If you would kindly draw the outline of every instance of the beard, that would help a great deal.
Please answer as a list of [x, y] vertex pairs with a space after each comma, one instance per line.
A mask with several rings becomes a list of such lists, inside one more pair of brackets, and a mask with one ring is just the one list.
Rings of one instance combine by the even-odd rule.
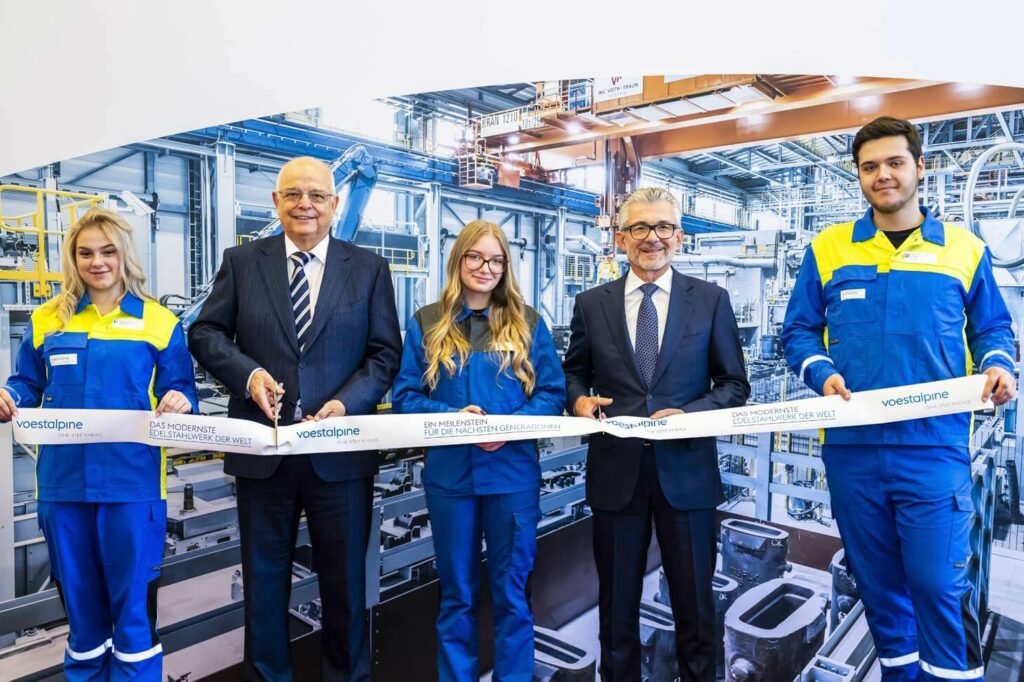
[[869, 200], [869, 203], [875, 211], [875, 212], [883, 214], [895, 214], [902, 210], [915, 196], [911, 194], [907, 196], [901, 196], [898, 200], [893, 203], [883, 204]]
[[883, 204], [875, 195], [875, 193], [869, 194], [865, 192], [865, 196], [872, 207], [876, 212], [883, 214], [893, 214], [897, 213], [906, 207], [910, 202], [915, 200], [917, 193], [917, 189], [921, 179], [919, 177], [913, 185], [906, 189], [902, 183], [895, 188], [897, 191], [897, 197]]

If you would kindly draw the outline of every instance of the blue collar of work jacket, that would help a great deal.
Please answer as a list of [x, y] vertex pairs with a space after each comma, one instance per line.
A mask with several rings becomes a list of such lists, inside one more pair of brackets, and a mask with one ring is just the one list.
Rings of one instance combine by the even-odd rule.
[[[120, 312], [142, 319], [144, 315], [144, 302], [130, 292], [126, 292], [119, 304]], [[87, 291], [83, 295], [76, 309], [76, 314], [80, 313], [92, 302]]]
[[[932, 213], [927, 207], [921, 206], [920, 210], [925, 219], [920, 226], [922, 236], [925, 240], [940, 246], [944, 245], [944, 226]], [[873, 221], [873, 209], [869, 208], [863, 217], [855, 221], [852, 237], [852, 242], [863, 242], [872, 239], [878, 230]]]

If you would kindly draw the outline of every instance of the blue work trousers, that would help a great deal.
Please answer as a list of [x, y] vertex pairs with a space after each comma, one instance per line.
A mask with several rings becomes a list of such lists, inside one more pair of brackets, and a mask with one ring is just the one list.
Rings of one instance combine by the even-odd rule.
[[536, 531], [540, 516], [538, 488], [522, 492], [483, 495], [449, 496], [426, 493], [441, 588], [441, 603], [437, 620], [439, 677], [442, 682], [476, 682], [480, 676], [478, 656], [479, 645], [477, 620], [480, 582], [481, 540], [486, 538], [488, 575], [495, 623], [493, 679], [497, 682], [529, 682], [533, 680], [534, 657], [533, 620], [527, 585], [536, 553]]
[[940, 446], [866, 445], [825, 445], [823, 449], [832, 507], [846, 551], [847, 560], [853, 572], [882, 667], [884, 682], [911, 680], [981, 680], [983, 676], [979, 626], [972, 602], [972, 587], [966, 574], [970, 555], [969, 536], [974, 514], [969, 456], [966, 448]]
[[38, 516], [49, 554], [52, 578], [57, 587], [68, 618], [70, 632], [65, 653], [64, 674], [69, 682], [130, 680], [161, 682], [162, 650], [156, 631], [157, 589], [161, 568], [166, 527], [166, 506], [164, 501], [120, 503], [48, 502], [39, 501]]

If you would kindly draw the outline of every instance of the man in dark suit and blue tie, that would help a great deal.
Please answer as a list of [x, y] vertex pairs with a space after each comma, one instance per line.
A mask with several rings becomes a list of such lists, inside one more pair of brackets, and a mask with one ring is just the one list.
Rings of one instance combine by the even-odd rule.
[[[743, 405], [750, 393], [737, 326], [726, 290], [672, 270], [671, 260], [683, 241], [680, 205], [672, 194], [661, 188], [641, 188], [630, 195], [620, 207], [615, 241], [627, 254], [631, 268], [625, 277], [577, 295], [564, 367], [568, 392], [567, 409], [578, 416], [649, 416], [653, 418]], [[599, 581], [600, 671], [603, 682], [640, 681], [639, 610], [647, 551], [655, 525], [675, 621], [678, 669], [683, 682], [714, 682], [716, 669], [712, 580], [716, 562], [715, 512], [723, 499], [714, 438], [650, 441], [595, 435], [590, 438], [587, 466], [587, 501], [594, 513], [594, 549]]]
[[[338, 202], [330, 169], [319, 160], [305, 157], [292, 160], [281, 169], [273, 197], [284, 233], [227, 250], [210, 295], [189, 333], [189, 348], [200, 363], [231, 391], [228, 416], [272, 425], [277, 409], [281, 425], [330, 417], [372, 413], [397, 373], [402, 347], [390, 271], [385, 259], [328, 235]], [[227, 454], [224, 471], [236, 477], [245, 607], [244, 677], [248, 680], [292, 680], [288, 628], [291, 569], [300, 514], [306, 514], [323, 611], [321, 675], [324, 680], [370, 680], [370, 659], [365, 607], [365, 561], [372, 504], [372, 478], [377, 469], [376, 452], [328, 453], [282, 457]]]

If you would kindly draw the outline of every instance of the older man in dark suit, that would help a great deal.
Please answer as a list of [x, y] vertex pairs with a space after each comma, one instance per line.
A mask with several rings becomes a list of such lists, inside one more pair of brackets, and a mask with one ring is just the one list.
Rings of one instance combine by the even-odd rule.
[[[229, 416], [270, 424], [278, 408], [281, 425], [336, 416], [371, 414], [397, 372], [402, 345], [389, 268], [385, 259], [328, 235], [338, 201], [330, 168], [318, 160], [304, 157], [292, 160], [282, 168], [273, 197], [284, 233], [227, 250], [209, 298], [189, 332], [189, 348], [200, 363], [230, 389]], [[262, 457], [228, 454], [224, 470], [236, 477], [245, 601], [245, 679], [291, 680], [287, 613], [291, 582], [291, 566], [300, 515], [305, 510], [323, 607], [321, 670], [322, 679], [369, 680], [370, 660], [365, 608], [365, 561], [372, 504], [372, 477], [378, 468], [374, 451]]]
[[[567, 409], [578, 416], [664, 416], [743, 405], [750, 393], [737, 327], [727, 292], [715, 285], [685, 276], [671, 269], [671, 259], [682, 243], [681, 210], [674, 196], [661, 188], [643, 188], [630, 195], [620, 208], [616, 244], [627, 253], [631, 268], [626, 276], [577, 296], [564, 366], [568, 391]], [[714, 607], [712, 581], [716, 560], [715, 508], [723, 499], [714, 438], [650, 441], [595, 435], [590, 440], [587, 468], [587, 500], [594, 512], [594, 548], [599, 580], [601, 675], [603, 682], [640, 680], [639, 610], [646, 557], [654, 521], [667, 580], [676, 628], [677, 655], [681, 681], [715, 681]]]

